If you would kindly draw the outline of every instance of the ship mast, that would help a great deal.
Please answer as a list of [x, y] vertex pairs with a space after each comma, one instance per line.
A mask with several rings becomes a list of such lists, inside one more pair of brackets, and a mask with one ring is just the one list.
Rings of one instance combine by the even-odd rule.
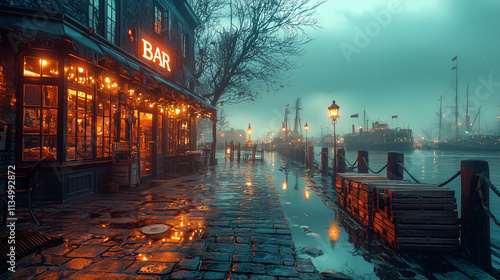
[[454, 56], [456, 57], [452, 58], [452, 61], [456, 61], [456, 66], [452, 68], [452, 70], [455, 69], [456, 71], [456, 95], [455, 102], [456, 100], [455, 111], [456, 129], [456, 139], [458, 139], [459, 132], [458, 119], [458, 56]]
[[467, 92], [466, 109], [466, 131], [469, 132], [470, 124], [470, 118], [468, 110], [468, 103], [469, 99], [468, 101], [469, 93], [469, 83], [467, 83]]
[[299, 115], [299, 111], [302, 110], [301, 105], [301, 98], [297, 98], [295, 107], [294, 108], [296, 111], [294, 125], [294, 132], [299, 133], [298, 129], [299, 129], [300, 126], [300, 134], [302, 138], [302, 128], [301, 121]]
[[441, 94], [440, 100], [440, 104], [439, 121], [439, 130], [438, 141], [441, 142], [442, 130], [442, 99], [443, 99]]

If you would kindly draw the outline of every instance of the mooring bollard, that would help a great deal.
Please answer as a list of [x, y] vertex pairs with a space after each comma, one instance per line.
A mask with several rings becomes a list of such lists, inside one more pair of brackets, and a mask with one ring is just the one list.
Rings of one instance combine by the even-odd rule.
[[403, 180], [403, 174], [404, 156], [402, 153], [394, 152], [389, 152], [388, 154], [387, 169], [387, 178], [390, 180]]
[[314, 167], [314, 147], [312, 146], [308, 146], [308, 151], [307, 160], [308, 158], [307, 163], [308, 169], [312, 170]]
[[368, 162], [369, 164], [368, 155], [368, 151], [358, 151], [358, 164], [357, 162], [358, 168], [358, 173], [368, 173]]
[[340, 173], [345, 173], [346, 169], [345, 154], [345, 149], [338, 149], [337, 154], [337, 172]]
[[328, 173], [328, 148], [322, 148], [321, 157], [321, 172], [322, 176], [326, 176]]
[[[465, 160], [461, 162], [461, 248], [462, 252], [468, 256], [471, 262], [487, 272], [491, 272], [492, 267], [491, 260], [490, 233], [490, 223], [488, 215], [482, 206], [481, 199], [476, 189], [478, 182], [477, 174], [482, 174], [489, 179], [489, 167], [488, 162], [477, 160]], [[480, 188], [485, 201], [489, 203], [489, 190], [487, 185], [483, 184]]]

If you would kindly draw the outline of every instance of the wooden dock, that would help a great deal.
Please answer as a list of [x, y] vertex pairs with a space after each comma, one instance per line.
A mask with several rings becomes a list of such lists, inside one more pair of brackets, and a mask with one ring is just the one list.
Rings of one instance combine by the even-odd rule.
[[454, 191], [447, 188], [398, 180], [389, 180], [383, 176], [354, 173], [337, 173], [336, 184], [338, 204], [354, 217], [358, 221], [373, 231], [395, 249], [402, 250], [449, 252], [458, 251], [459, 247], [459, 236], [460, 226], [457, 209], [457, 205]]

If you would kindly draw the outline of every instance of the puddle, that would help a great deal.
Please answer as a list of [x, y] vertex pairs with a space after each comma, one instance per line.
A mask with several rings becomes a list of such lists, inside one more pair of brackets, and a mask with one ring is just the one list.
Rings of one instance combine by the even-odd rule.
[[353, 235], [348, 233], [343, 226], [344, 222], [334, 210], [325, 204], [321, 198], [317, 195], [314, 180], [304, 179], [306, 173], [299, 175], [300, 170], [289, 165], [284, 165], [277, 157], [273, 157], [275, 161], [268, 164], [272, 176], [276, 185], [276, 189], [280, 196], [281, 204], [292, 234], [292, 238], [297, 248], [298, 256], [302, 258], [310, 258], [319, 272], [332, 271], [341, 272], [356, 279], [367, 278], [378, 279], [374, 264], [366, 260], [367, 256], [360, 252], [358, 244], [353, 243]]

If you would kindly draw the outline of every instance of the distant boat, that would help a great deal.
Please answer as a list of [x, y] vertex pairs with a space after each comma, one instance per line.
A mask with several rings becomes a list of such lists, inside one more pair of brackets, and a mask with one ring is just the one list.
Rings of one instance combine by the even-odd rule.
[[445, 140], [440, 142], [436, 142], [435, 147], [436, 150], [454, 150], [477, 151], [500, 151], [500, 134], [475, 134], [473, 135], [468, 135], [460, 137], [456, 139]]
[[[456, 62], [456, 66], [451, 69], [457, 71], [456, 79], [455, 116], [455, 120], [456, 132], [454, 137], [446, 140], [441, 140], [442, 109], [442, 96], [440, 99], [440, 109], [439, 136], [438, 141], [434, 141], [434, 148], [437, 150], [454, 150], [477, 151], [500, 151], [500, 133], [490, 133], [486, 134], [480, 133], [472, 133], [474, 127], [478, 118], [480, 119], [481, 108], [480, 106], [473, 121], [471, 121], [469, 113], [469, 84], [467, 84], [465, 126], [465, 131], [460, 131], [460, 126], [458, 121], [459, 117], [458, 102], [458, 59], [456, 56], [451, 60]], [[479, 124], [477, 131], [481, 131]]]
[[343, 142], [345, 149], [350, 151], [361, 150], [365, 150], [369, 151], [374, 150], [380, 150], [387, 151], [391, 150], [396, 151], [408, 151], [414, 149], [414, 143], [411, 129], [390, 129], [388, 124], [376, 122], [372, 124], [372, 128], [366, 131], [360, 130], [359, 133], [354, 133], [343, 135]]

